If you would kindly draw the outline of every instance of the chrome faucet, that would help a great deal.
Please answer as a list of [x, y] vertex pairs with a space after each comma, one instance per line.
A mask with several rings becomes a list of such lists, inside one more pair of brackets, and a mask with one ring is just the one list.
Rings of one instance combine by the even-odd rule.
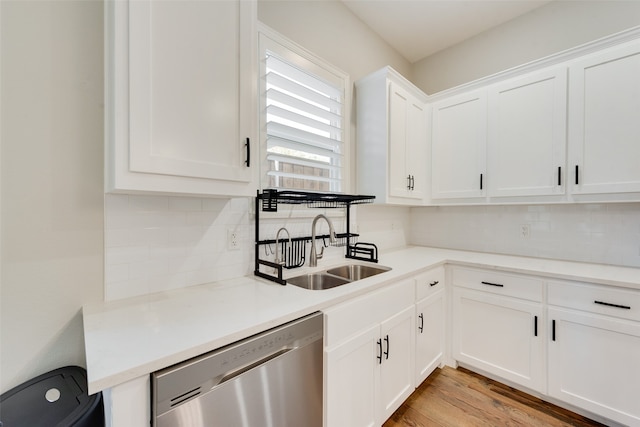
[[279, 247], [279, 236], [281, 231], [283, 231], [287, 233], [290, 248], [292, 243], [290, 235], [288, 231], [285, 227], [282, 227], [277, 231], [276, 236], [276, 243], [275, 241], [276, 249], [275, 258], [274, 262], [277, 264], [282, 264], [283, 266], [286, 262], [286, 253], [284, 253], [284, 259], [280, 262], [279, 255], [280, 252]]
[[317, 267], [317, 259], [321, 259], [323, 255], [324, 250], [324, 246], [322, 247], [319, 255], [318, 256], [315, 243], [316, 233], [316, 224], [319, 219], [322, 218], [326, 221], [329, 227], [329, 234], [330, 242], [333, 243], [335, 242], [335, 233], [333, 225], [331, 221], [323, 214], [319, 214], [313, 219], [312, 226], [312, 237], [311, 244], [312, 244], [309, 263], [310, 267]]

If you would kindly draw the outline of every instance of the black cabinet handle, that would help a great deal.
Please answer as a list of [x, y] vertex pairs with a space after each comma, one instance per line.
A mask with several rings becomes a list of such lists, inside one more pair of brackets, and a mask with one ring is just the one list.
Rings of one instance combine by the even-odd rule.
[[418, 317], [420, 318], [421, 322], [420, 321], [420, 326], [418, 328], [420, 331], [420, 333], [423, 333], [424, 325], [424, 316], [422, 312]]
[[407, 189], [410, 190], [411, 190], [411, 175], [407, 175]]
[[561, 172], [561, 166], [559, 166], [558, 169], [558, 180], [557, 185], [560, 186], [562, 185]]
[[579, 183], [579, 166], [577, 165], [575, 165], [575, 184], [578, 185]]
[[483, 175], [481, 172], [480, 177], [480, 190], [484, 189], [483, 188]]
[[621, 305], [617, 304], [609, 303], [601, 301], [596, 301], [598, 300], [594, 301], [594, 304], [597, 304], [612, 307], [630, 310], [632, 308], [629, 306]]
[[482, 281], [481, 283], [485, 285], [493, 286], [498, 287], [504, 287], [504, 285], [502, 284], [493, 283], [489, 282]]
[[411, 188], [409, 188], [413, 191], [415, 188], [415, 177], [412, 175], [410, 175], [410, 182]]
[[436, 285], [439, 284], [439, 281], [433, 281], [435, 282], [431, 282], [430, 285], [431, 287]]
[[556, 341], [556, 321], [554, 320], [552, 320], [552, 341]]
[[534, 336], [537, 337], [538, 335], [538, 317], [536, 316], [534, 316]]
[[378, 341], [377, 339], [378, 351], [378, 357], [377, 355], [378, 363], [381, 364], [382, 364], [382, 341], [380, 338]]
[[246, 149], [246, 159], [245, 163], [247, 167], [250, 167], [250, 137], [249, 139], [247, 136], [245, 145]]
[[385, 359], [388, 360], [389, 356], [390, 343], [389, 342], [389, 337], [390, 336], [386, 335], [384, 341], [385, 339], [386, 345], [386, 351], [384, 352], [385, 356]]

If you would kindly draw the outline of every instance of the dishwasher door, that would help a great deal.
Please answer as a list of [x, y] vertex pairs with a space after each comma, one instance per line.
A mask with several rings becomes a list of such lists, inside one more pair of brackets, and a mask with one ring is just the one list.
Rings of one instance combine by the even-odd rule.
[[230, 345], [152, 374], [152, 424], [157, 427], [257, 427], [268, 426], [279, 427], [322, 426], [323, 366], [323, 336], [322, 313], [317, 313], [277, 327]]

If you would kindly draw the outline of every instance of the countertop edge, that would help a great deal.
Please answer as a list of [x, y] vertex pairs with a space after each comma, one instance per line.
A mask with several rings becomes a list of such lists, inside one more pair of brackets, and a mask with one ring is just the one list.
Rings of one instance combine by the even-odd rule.
[[[525, 274], [554, 279], [593, 283], [640, 290], [640, 269], [624, 267], [474, 252], [413, 246], [390, 251], [381, 257], [380, 263], [392, 267], [392, 271], [382, 277], [362, 280], [349, 286], [321, 292], [303, 290], [292, 286], [280, 287], [262, 279], [249, 276], [218, 283], [201, 285], [176, 291], [108, 303], [89, 304], [83, 307], [85, 346], [87, 356], [88, 390], [92, 394], [122, 384], [173, 364], [224, 346], [254, 334], [345, 301], [438, 266], [447, 264], [504, 271], [519, 274]], [[115, 319], [120, 311], [134, 319], [144, 320], [136, 332], [128, 331], [143, 338], [150, 322], [157, 322], [159, 328], [170, 328], [169, 319], [162, 325], [163, 319], [147, 319], [156, 315], [162, 304], [171, 306], [171, 297], [178, 299], [197, 299], [202, 295], [210, 297], [214, 294], [222, 299], [238, 300], [257, 291], [263, 295], [256, 297], [255, 304], [285, 301], [281, 309], [266, 310], [254, 316], [254, 320], [236, 328], [229, 327], [219, 334], [212, 332], [211, 336], [185, 348], [178, 348], [151, 355], [140, 363], [124, 363], [122, 368], [111, 369], [106, 367], [110, 362], [108, 355], [102, 350], [117, 343], [119, 338], [118, 327], [104, 324]], [[215, 314], [209, 315], [205, 313], [206, 319], [216, 319]], [[185, 302], [175, 300], [174, 305], [179, 306]]]

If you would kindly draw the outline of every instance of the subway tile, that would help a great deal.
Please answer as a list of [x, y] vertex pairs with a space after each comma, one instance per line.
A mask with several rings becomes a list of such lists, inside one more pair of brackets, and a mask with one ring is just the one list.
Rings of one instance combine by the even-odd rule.
[[105, 284], [109, 285], [113, 283], [121, 282], [129, 280], [129, 263], [124, 263], [122, 264], [109, 264], [105, 265]]
[[115, 214], [123, 214], [129, 212], [129, 195], [117, 194], [105, 194], [105, 215], [107, 216]]
[[147, 260], [149, 256], [149, 246], [125, 246], [123, 247], [110, 247], [105, 249], [105, 264], [108, 265], [142, 262]]
[[197, 212], [202, 211], [203, 203], [202, 198], [188, 197], [170, 197], [168, 203], [169, 201], [168, 209], [172, 211], [178, 211]]
[[130, 208], [135, 211], [154, 212], [164, 211], [168, 210], [169, 202], [169, 196], [157, 196], [135, 195], [130, 195]]

